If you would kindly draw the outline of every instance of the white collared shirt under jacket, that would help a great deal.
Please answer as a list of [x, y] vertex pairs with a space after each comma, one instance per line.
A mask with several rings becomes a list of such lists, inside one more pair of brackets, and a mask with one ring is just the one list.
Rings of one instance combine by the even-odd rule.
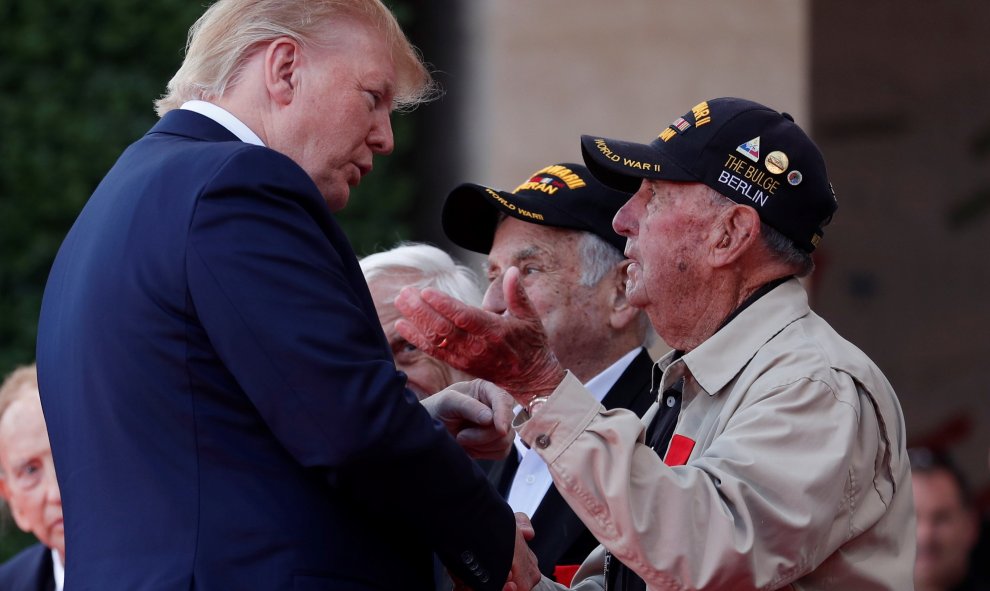
[[[646, 581], [649, 590], [792, 590], [911, 591], [915, 546], [915, 521], [903, 415], [889, 382], [863, 352], [844, 339], [809, 308], [806, 293], [798, 280], [789, 280], [759, 299], [696, 349], [675, 360], [670, 353], [657, 363], [664, 370], [660, 393], [684, 377], [683, 404], [674, 437], [692, 447], [685, 466], [668, 466], [643, 442], [645, 429], [659, 407], [655, 403], [642, 420], [624, 409], [605, 411], [570, 373], [534, 418], [517, 417], [517, 431], [547, 462], [558, 490], [601, 543]], [[602, 589], [604, 552], [600, 546], [584, 563], [573, 581], [576, 590]], [[537, 589], [559, 589], [545, 578]]]

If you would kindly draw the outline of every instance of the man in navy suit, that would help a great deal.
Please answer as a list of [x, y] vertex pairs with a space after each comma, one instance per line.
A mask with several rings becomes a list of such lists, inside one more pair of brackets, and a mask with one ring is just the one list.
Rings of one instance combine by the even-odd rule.
[[[445, 232], [457, 245], [486, 255], [489, 284], [482, 307], [500, 315], [507, 309], [502, 294], [503, 271], [514, 265], [523, 271], [526, 292], [546, 331], [551, 349], [563, 367], [570, 369], [607, 408], [627, 408], [642, 416], [656, 397], [651, 392], [652, 359], [643, 345], [648, 330], [645, 314], [630, 305], [625, 296], [627, 262], [623, 254], [625, 239], [614, 232], [611, 222], [617, 211], [628, 201], [630, 194], [610, 189], [595, 179], [583, 165], [562, 162], [541, 168], [511, 192], [466, 183], [452, 190], [443, 207], [442, 224]], [[491, 463], [488, 477], [516, 511], [528, 514], [537, 535], [530, 543], [544, 575], [566, 583], [598, 543], [555, 488], [545, 462], [517, 438], [514, 452], [504, 460]]]
[[5, 500], [15, 521], [21, 530], [34, 534], [39, 541], [0, 565], [0, 591], [61, 591], [64, 578], [63, 558], [65, 553], [62, 504], [40, 401], [36, 368], [33, 364], [17, 368], [6, 377], [0, 387], [0, 499]]
[[391, 110], [421, 101], [430, 91], [429, 75], [388, 10], [379, 1], [219, 0], [193, 26], [185, 61], [157, 106], [162, 121], [126, 150], [90, 198], [61, 247], [46, 286], [39, 328], [38, 359], [42, 397], [64, 502], [67, 555], [66, 574], [70, 590], [155, 589], [363, 590], [432, 589], [434, 551], [454, 575], [475, 589], [502, 589], [506, 579], [526, 589], [539, 578], [514, 515], [451, 436], [424, 411], [395, 367], [355, 256], [332, 214], [346, 205], [350, 188], [372, 169], [372, 156], [392, 151]]

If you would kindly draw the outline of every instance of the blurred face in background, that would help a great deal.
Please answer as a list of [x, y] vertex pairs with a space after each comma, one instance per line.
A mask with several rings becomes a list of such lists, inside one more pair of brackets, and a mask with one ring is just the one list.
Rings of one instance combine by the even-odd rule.
[[946, 470], [935, 470], [930, 472], [914, 472], [912, 479], [917, 519], [917, 556], [915, 566], [915, 581], [918, 591], [933, 589], [949, 589], [961, 581], [966, 575], [969, 564], [970, 553], [977, 540], [978, 531], [975, 513], [964, 504], [959, 487], [952, 475]]
[[0, 467], [2, 474], [0, 481], [0, 493], [8, 503], [16, 523], [21, 530], [32, 533], [47, 547], [57, 550], [64, 560], [64, 534], [61, 498], [56, 478], [48, 434], [37, 390], [27, 387], [7, 408], [0, 419]]
[[389, 343], [395, 362], [396, 367], [407, 375], [407, 386], [421, 400], [439, 391], [456, 382], [470, 380], [472, 377], [431, 357], [404, 339], [395, 329], [395, 321], [402, 317], [393, 304], [395, 298], [403, 287], [416, 283], [422, 277], [409, 273], [376, 277], [368, 284], [382, 328]]

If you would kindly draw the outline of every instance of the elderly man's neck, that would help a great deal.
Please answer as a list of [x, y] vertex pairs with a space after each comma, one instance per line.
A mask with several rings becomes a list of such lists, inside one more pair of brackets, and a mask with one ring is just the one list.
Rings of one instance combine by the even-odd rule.
[[759, 290], [773, 281], [792, 276], [796, 269], [786, 265], [771, 263], [746, 270], [734, 269], [713, 275], [711, 284], [698, 292], [694, 313], [684, 314], [685, 322], [661, 335], [671, 347], [686, 352], [693, 350], [717, 332], [736, 311], [742, 306]]

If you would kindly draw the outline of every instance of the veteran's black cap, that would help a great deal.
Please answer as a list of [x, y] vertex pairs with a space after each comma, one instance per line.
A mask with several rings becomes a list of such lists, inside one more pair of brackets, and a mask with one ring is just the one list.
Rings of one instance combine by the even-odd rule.
[[442, 226], [445, 233], [455, 244], [472, 251], [487, 254], [491, 249], [500, 213], [535, 224], [591, 232], [623, 251], [626, 239], [616, 234], [611, 225], [615, 214], [630, 197], [630, 193], [609, 188], [592, 176], [586, 167], [571, 162], [548, 166], [536, 172], [510, 193], [475, 184], [465, 183], [452, 190], [447, 197], [442, 210]]
[[717, 98], [700, 103], [661, 131], [658, 137], [648, 145], [588, 135], [581, 136], [583, 156], [592, 173], [606, 184], [620, 190], [636, 191], [644, 178], [704, 183], [736, 202], [755, 208], [763, 221], [789, 238], [800, 248], [808, 252], [814, 251], [823, 236], [823, 227], [828, 224], [838, 207], [820, 150], [788, 114], [778, 112], [758, 103], [738, 98]]

